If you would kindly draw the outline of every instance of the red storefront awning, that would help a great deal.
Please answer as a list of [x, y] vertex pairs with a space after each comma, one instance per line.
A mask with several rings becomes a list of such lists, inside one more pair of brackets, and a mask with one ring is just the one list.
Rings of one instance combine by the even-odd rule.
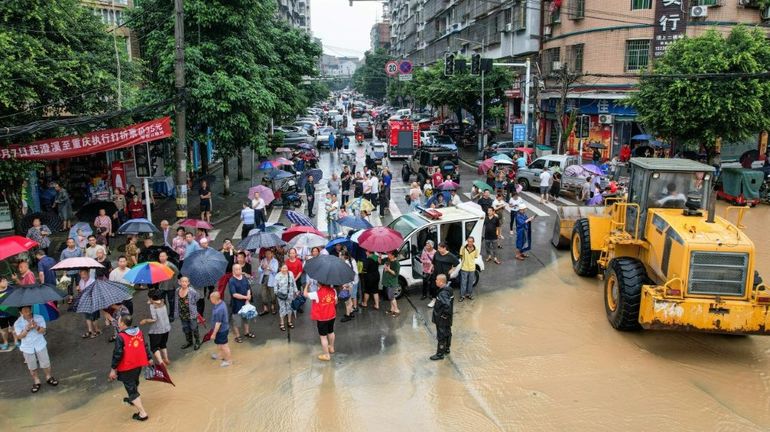
[[47, 160], [69, 158], [119, 149], [143, 143], [167, 138], [172, 136], [169, 116], [120, 128], [100, 130], [77, 136], [70, 136], [37, 141], [27, 144], [12, 145], [0, 149], [0, 159]]

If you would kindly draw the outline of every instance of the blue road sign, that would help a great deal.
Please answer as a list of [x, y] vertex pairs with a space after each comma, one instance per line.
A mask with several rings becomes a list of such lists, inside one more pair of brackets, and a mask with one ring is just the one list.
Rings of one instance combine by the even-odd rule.
[[399, 69], [401, 74], [411, 74], [413, 67], [412, 62], [408, 60], [404, 60], [399, 63]]
[[526, 126], [523, 124], [513, 124], [512, 127], [512, 136], [514, 142], [526, 142]]

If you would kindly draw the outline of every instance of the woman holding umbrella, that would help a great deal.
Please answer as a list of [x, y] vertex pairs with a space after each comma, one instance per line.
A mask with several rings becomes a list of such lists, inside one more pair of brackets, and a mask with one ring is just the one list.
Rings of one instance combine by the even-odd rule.
[[279, 309], [279, 316], [280, 322], [279, 326], [282, 332], [286, 330], [284, 323], [284, 317], [286, 317], [288, 326], [294, 328], [292, 320], [292, 309], [291, 304], [293, 300], [299, 292], [297, 288], [295, 275], [289, 269], [286, 263], [284, 263], [275, 278], [275, 293]]
[[361, 306], [368, 309], [368, 303], [370, 295], [373, 297], [374, 304], [373, 308], [379, 311], [379, 284], [380, 280], [379, 265], [379, 259], [375, 253], [367, 250], [366, 253], [366, 257], [363, 264], [364, 297]]

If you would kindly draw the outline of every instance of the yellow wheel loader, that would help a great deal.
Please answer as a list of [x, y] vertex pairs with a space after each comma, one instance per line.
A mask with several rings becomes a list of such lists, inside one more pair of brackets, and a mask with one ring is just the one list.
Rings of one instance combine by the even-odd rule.
[[731, 207], [727, 210], [739, 210], [736, 224], [715, 215], [715, 198], [712, 192], [714, 167], [684, 159], [633, 158], [630, 163], [631, 173], [627, 198], [606, 203], [603, 214], [593, 214], [575, 221], [571, 237], [570, 253], [574, 271], [581, 276], [603, 275], [605, 308], [608, 320], [615, 329], [626, 331], [640, 329], [669, 329], [738, 334], [767, 334], [770, 330], [770, 294], [755, 269], [755, 246], [743, 232], [740, 224], [745, 208]]

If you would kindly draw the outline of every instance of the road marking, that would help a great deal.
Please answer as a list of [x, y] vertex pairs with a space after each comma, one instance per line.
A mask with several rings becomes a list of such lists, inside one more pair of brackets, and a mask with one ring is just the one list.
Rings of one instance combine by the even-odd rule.
[[402, 215], [402, 213], [400, 209], [396, 203], [395, 200], [391, 199], [390, 201], [389, 199], [389, 210], [391, 215], [394, 220]]
[[[542, 217], [546, 217], [550, 215], [549, 214], [538, 207], [533, 203], [531, 201], [527, 202], [527, 208], [537, 215]], [[522, 192], [521, 196], [522, 195], [528, 197], [535, 194], [533, 194], [526, 192]], [[535, 200], [539, 200], [539, 197], [535, 196]]]
[[554, 211], [557, 211], [557, 206], [549, 202], [548, 203], [544, 203], [540, 202], [540, 196], [534, 193], [526, 191], [522, 191], [522, 193], [521, 194], [530, 198], [537, 201], [540, 205], [544, 205]]
[[233, 240], [238, 240], [242, 239], [241, 234], [243, 226], [243, 221], [241, 221], [235, 231], [231, 238]]
[[278, 222], [280, 218], [280, 216], [282, 212], [282, 207], [276, 206], [274, 206], [271, 211], [268, 219], [268, 223], [270, 224], [274, 224]]
[[215, 241], [218, 235], [221, 231], [220, 229], [212, 229], [214, 230], [209, 230], [208, 233], [209, 242], [211, 242]]
[[564, 205], [568, 205], [573, 206], [578, 204], [575, 203], [560, 197], [557, 197], [556, 200], [564, 204]]

